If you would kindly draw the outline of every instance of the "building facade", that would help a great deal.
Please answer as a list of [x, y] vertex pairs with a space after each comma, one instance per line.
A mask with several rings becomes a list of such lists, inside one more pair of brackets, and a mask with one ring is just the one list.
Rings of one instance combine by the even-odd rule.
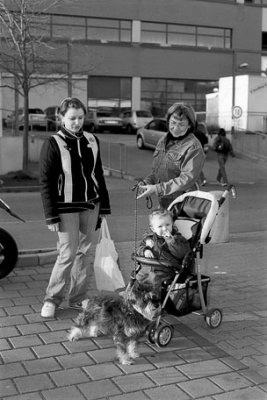
[[[249, 70], [258, 72], [267, 67], [267, 0], [217, 0], [76, 0], [71, 3], [63, 1], [49, 16], [46, 35], [56, 48], [56, 56], [60, 63], [64, 63], [71, 81], [60, 83], [57, 87], [53, 84], [48, 84], [46, 88], [37, 88], [30, 94], [30, 105], [44, 108], [57, 103], [68, 94], [79, 96], [90, 107], [110, 107], [118, 114], [124, 108], [148, 109], [155, 115], [163, 115], [172, 103], [178, 101], [189, 101], [198, 112], [206, 112], [206, 95], [217, 90], [220, 77], [239, 75], [239, 66], [246, 65]], [[2, 106], [4, 110], [12, 109], [13, 98], [9, 92], [2, 100]]]

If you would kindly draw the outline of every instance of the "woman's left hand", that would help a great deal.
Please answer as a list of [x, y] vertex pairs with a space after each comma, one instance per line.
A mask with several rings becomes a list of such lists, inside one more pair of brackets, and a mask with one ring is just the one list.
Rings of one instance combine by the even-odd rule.
[[150, 196], [156, 193], [156, 185], [144, 185], [140, 186], [140, 187], [142, 191], [143, 192], [139, 195], [138, 195], [137, 199], [139, 199], [145, 196]]

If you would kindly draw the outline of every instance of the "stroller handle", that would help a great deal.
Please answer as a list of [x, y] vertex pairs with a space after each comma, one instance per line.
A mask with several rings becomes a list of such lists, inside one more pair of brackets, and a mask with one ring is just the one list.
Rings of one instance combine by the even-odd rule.
[[221, 197], [218, 201], [219, 205], [219, 207], [221, 207], [223, 203], [224, 203], [230, 192], [231, 190], [232, 197], [235, 198], [236, 198], [237, 193], [236, 190], [235, 186], [232, 184], [231, 183], [223, 193]]

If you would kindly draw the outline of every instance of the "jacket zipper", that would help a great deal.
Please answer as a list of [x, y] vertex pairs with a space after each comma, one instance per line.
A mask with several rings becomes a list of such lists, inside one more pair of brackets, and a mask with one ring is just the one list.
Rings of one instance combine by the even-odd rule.
[[[85, 176], [83, 166], [82, 161], [81, 161], [80, 162], [81, 168], [81, 172], [85, 182], [85, 201], [88, 201], [87, 193], [88, 185], [87, 180]], [[78, 152], [80, 159], [80, 160], [82, 160], [81, 152], [80, 147], [80, 140], [78, 140], [77, 143], [78, 148]]]

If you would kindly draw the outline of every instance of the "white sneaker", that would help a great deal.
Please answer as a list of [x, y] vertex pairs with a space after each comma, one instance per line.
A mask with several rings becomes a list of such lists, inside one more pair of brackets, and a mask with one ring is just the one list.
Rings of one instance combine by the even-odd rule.
[[54, 303], [50, 302], [46, 301], [48, 302], [45, 302], [42, 308], [41, 313], [41, 317], [46, 318], [50, 318], [54, 317], [55, 313], [56, 305]]

